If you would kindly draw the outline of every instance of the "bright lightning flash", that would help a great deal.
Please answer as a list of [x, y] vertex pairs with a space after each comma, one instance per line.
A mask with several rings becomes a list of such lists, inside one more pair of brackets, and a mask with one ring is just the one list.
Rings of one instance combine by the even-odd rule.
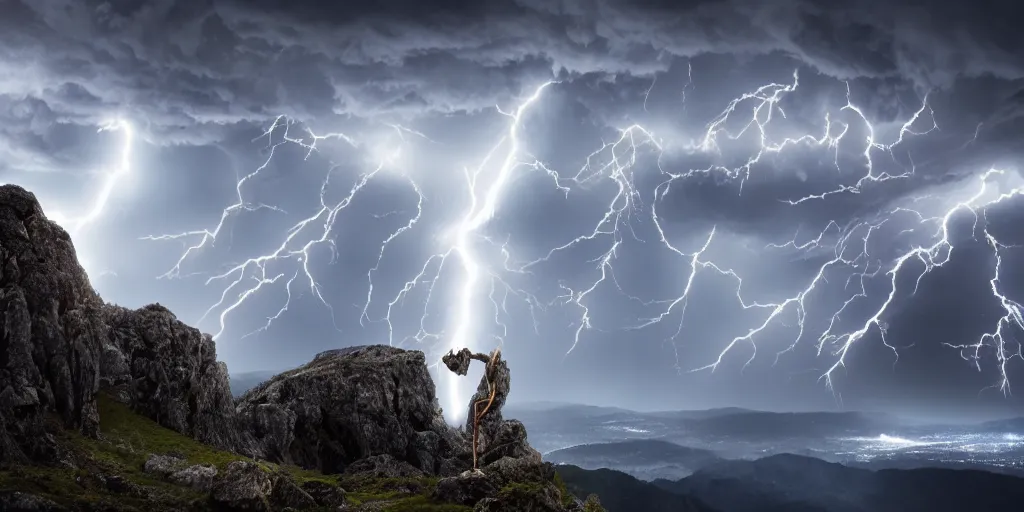
[[111, 168], [103, 173], [102, 186], [93, 198], [87, 212], [78, 216], [68, 216], [57, 210], [50, 211], [49, 217], [73, 235], [98, 220], [105, 211], [116, 186], [131, 170], [131, 158], [135, 135], [132, 125], [123, 119], [115, 119], [102, 124], [98, 130], [99, 132], [114, 131], [121, 131], [123, 135], [119, 157], [116, 164]]
[[[506, 334], [507, 298], [518, 297], [533, 312], [560, 303], [580, 312], [568, 354], [578, 346], [585, 331], [596, 328], [588, 303], [606, 285], [656, 311], [652, 317], [624, 328], [641, 329], [672, 319], [678, 326], [671, 345], [682, 331], [687, 304], [702, 270], [730, 282], [740, 307], [762, 315], [746, 333], [727, 342], [714, 362], [692, 370], [715, 370], [736, 346], [746, 344], [756, 350], [755, 338], [790, 315], [795, 316], [797, 333], [780, 355], [794, 349], [808, 333], [809, 296], [825, 286], [830, 276], [845, 275], [848, 298], [837, 310], [824, 312], [828, 327], [815, 333], [817, 354], [830, 353], [832, 360], [821, 378], [833, 392], [833, 376], [855, 344], [877, 328], [884, 345], [896, 350], [886, 339], [886, 320], [897, 298], [897, 283], [902, 275], [917, 272], [916, 282], [950, 260], [954, 248], [949, 226], [956, 213], [973, 214], [975, 228], [991, 248], [996, 264], [990, 287], [1005, 313], [994, 330], [972, 343], [950, 345], [979, 368], [982, 348], [995, 348], [1002, 392], [1009, 393], [1006, 362], [1021, 355], [1020, 344], [1011, 350], [1011, 329], [1024, 329], [1020, 304], [1001, 292], [999, 277], [1006, 246], [989, 231], [985, 222], [988, 209], [1024, 194], [1024, 187], [993, 196], [990, 182], [1003, 171], [991, 170], [983, 174], [971, 194], [934, 216], [904, 206], [844, 227], [833, 221], [814, 239], [801, 243], [795, 239], [767, 247], [772, 250], [827, 251], [831, 254], [800, 292], [765, 303], [743, 298], [741, 275], [704, 257], [717, 238], [714, 228], [695, 252], [687, 252], [669, 240], [657, 207], [674, 186], [682, 186], [694, 176], [716, 174], [736, 182], [738, 193], [766, 159], [798, 147], [835, 151], [835, 166], [840, 172], [839, 148], [854, 145], [864, 171], [848, 183], [822, 193], [783, 200], [793, 207], [811, 201], [824, 201], [835, 195], [870, 193], [872, 188], [914, 176], [913, 164], [896, 174], [878, 170], [876, 158], [886, 156], [899, 165], [894, 150], [910, 137], [926, 135], [937, 128], [926, 97], [889, 143], [877, 140], [875, 127], [849, 96], [837, 113], [850, 121], [841, 123], [826, 113], [821, 133], [781, 138], [772, 137], [772, 121], [787, 116], [781, 103], [800, 86], [796, 72], [791, 83], [771, 83], [735, 99], [707, 127], [700, 139], [684, 146], [690, 155], [722, 156], [724, 143], [754, 137], [757, 148], [737, 166], [715, 165], [698, 169], [667, 170], [662, 163], [664, 142], [638, 123], [620, 130], [617, 139], [598, 148], [573, 175], [564, 175], [529, 157], [523, 145], [524, 118], [554, 81], [541, 85], [510, 112], [499, 111], [508, 118], [507, 131], [476, 168], [464, 170], [467, 207], [461, 216], [442, 229], [441, 247], [414, 269], [405, 269], [411, 278], [381, 306], [382, 316], [370, 318], [378, 292], [374, 280], [390, 242], [421, 224], [426, 198], [420, 185], [396, 158], [412, 135], [428, 140], [425, 134], [397, 125], [388, 125], [394, 136], [344, 197], [329, 201], [327, 191], [337, 167], [327, 169], [321, 188], [319, 205], [312, 205], [312, 213], [283, 232], [276, 248], [207, 278], [206, 284], [222, 284], [221, 297], [203, 315], [217, 315], [219, 337], [232, 314], [251, 298], [276, 286], [284, 292], [280, 310], [250, 334], [266, 330], [288, 310], [296, 283], [303, 283], [333, 316], [334, 311], [310, 265], [311, 251], [320, 245], [336, 249], [332, 231], [356, 196], [386, 169], [406, 182], [417, 198], [415, 212], [380, 245], [376, 263], [367, 273], [367, 292], [359, 323], [385, 322], [391, 343], [432, 341], [440, 348], [481, 348], [477, 340], [489, 331], [481, 322], [485, 313], [478, 306], [487, 295], [498, 330], [490, 329], [500, 343]], [[487, 230], [517, 172], [541, 171], [552, 178], [553, 186], [566, 194], [599, 180], [611, 180], [615, 192], [591, 230], [553, 248], [538, 260], [514, 265], [509, 240], [499, 244]], [[337, 140], [357, 149], [367, 149], [358, 139], [340, 133], [291, 135], [295, 124], [281, 116], [261, 136], [270, 150], [266, 162], [237, 181], [235, 199], [212, 228], [147, 238], [154, 240], [185, 240], [185, 251], [164, 277], [180, 277], [188, 257], [214, 245], [232, 217], [257, 210], [283, 211], [278, 207], [248, 199], [247, 188], [269, 164], [282, 144], [304, 147], [307, 159], [327, 140]], [[688, 273], [678, 296], [667, 299], [644, 299], [627, 294], [614, 274], [619, 247], [638, 238], [633, 221], [651, 220], [662, 246], [679, 257]], [[559, 254], [583, 243], [604, 245], [596, 263], [594, 279], [577, 291], [562, 282], [558, 301], [544, 304], [535, 295], [509, 283], [512, 274], [527, 275]], [[875, 234], [900, 222], [914, 223], [900, 233], [930, 239], [926, 245], [913, 245], [887, 262], [868, 251]], [[461, 276], [447, 310], [453, 314], [442, 331], [431, 330], [427, 321], [432, 299], [452, 264]], [[420, 286], [426, 287], [417, 333], [397, 340], [391, 314]], [[637, 188], [634, 174], [645, 151], [653, 153], [663, 180], [649, 196]], [[862, 319], [849, 306], [870, 299], [867, 282], [877, 278], [886, 279], [888, 291], [877, 307]], [[450, 421], [459, 421], [465, 413], [465, 394], [454, 381], [445, 384], [445, 410]], [[859, 319], [850, 331], [839, 328], [844, 314]], [[867, 133], [861, 141], [850, 135], [853, 122]]]
[[[474, 171], [465, 172], [470, 199], [469, 206], [464, 215], [447, 236], [452, 244], [448, 250], [431, 258], [437, 261], [436, 270], [431, 279], [431, 287], [438, 282], [440, 272], [449, 256], [454, 254], [461, 264], [464, 275], [464, 280], [455, 299], [455, 329], [448, 343], [450, 349], [458, 350], [464, 347], [479, 349], [479, 345], [474, 342], [475, 331], [473, 320], [483, 314], [475, 306], [481, 285], [483, 265], [474, 251], [472, 240], [481, 236], [480, 231], [493, 217], [513, 172], [519, 165], [520, 144], [518, 132], [523, 114], [539, 97], [550, 82], [539, 88], [513, 112], [505, 114], [510, 118], [508, 135], [492, 149], [484, 163]], [[457, 415], [453, 418], [460, 419], [466, 400], [458, 381], [448, 383], [446, 409]], [[487, 176], [485, 172], [488, 163], [504, 145], [506, 152], [493, 176]], [[427, 266], [405, 285], [397, 298], [389, 304], [389, 313], [391, 306], [425, 277]], [[495, 281], [502, 282], [498, 275], [491, 274], [489, 281], [493, 288]], [[369, 294], [363, 314], [365, 316], [372, 298]], [[389, 327], [389, 332], [393, 332], [390, 315], [386, 317]], [[450, 379], [456, 379], [453, 375], [441, 372]], [[490, 177], [490, 182], [483, 181]], [[426, 334], [421, 326], [421, 333]]]
[[112, 119], [100, 125], [98, 132], [118, 131], [123, 133], [117, 160], [115, 164], [101, 173], [102, 179], [99, 191], [93, 196], [87, 211], [80, 215], [68, 215], [57, 209], [51, 209], [47, 212], [49, 218], [64, 228], [75, 241], [79, 256], [80, 262], [94, 278], [98, 275], [113, 274], [107, 270], [99, 272], [92, 268], [90, 259], [83, 249], [87, 246], [81, 239], [83, 231], [89, 226], [99, 220], [106, 210], [116, 187], [131, 172], [132, 154], [135, 138], [135, 133], [132, 126], [128, 121], [121, 119]]

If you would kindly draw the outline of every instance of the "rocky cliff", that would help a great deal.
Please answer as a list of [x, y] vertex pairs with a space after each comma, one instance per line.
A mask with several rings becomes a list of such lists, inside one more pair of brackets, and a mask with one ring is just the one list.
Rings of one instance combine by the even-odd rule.
[[430, 474], [452, 475], [468, 469], [469, 447], [464, 438], [445, 424], [435, 393], [435, 386], [427, 370], [423, 353], [379, 345], [335, 350], [319, 354], [309, 364], [276, 376], [244, 394], [238, 401], [237, 412], [253, 434], [257, 453], [269, 460], [317, 469], [329, 473], [342, 471], [353, 462], [375, 455], [387, 455]]
[[321, 353], [305, 366], [276, 376], [233, 401], [226, 366], [217, 361], [214, 340], [180, 321], [158, 303], [133, 310], [103, 303], [91, 286], [67, 233], [45, 216], [34, 196], [18, 186], [0, 187], [0, 510], [275, 510], [279, 509], [556, 511], [600, 509], [594, 498], [584, 504], [561, 486], [552, 466], [544, 463], [529, 445], [521, 423], [503, 419], [500, 410], [509, 384], [508, 367], [501, 361], [502, 397], [486, 418], [486, 431], [479, 444], [481, 471], [473, 471], [470, 434], [444, 423], [422, 352], [382, 346], [357, 347]]
[[34, 196], [17, 187], [4, 186], [0, 188], [0, 311], [4, 312], [0, 326], [0, 424], [0, 460], [56, 460], [61, 456], [54, 439], [46, 434], [44, 426], [49, 413], [54, 413], [64, 427], [78, 429], [87, 435], [96, 435], [99, 420], [94, 397], [99, 388], [99, 356], [106, 333], [103, 317], [103, 305], [78, 262], [70, 237], [63, 229], [46, 219]]

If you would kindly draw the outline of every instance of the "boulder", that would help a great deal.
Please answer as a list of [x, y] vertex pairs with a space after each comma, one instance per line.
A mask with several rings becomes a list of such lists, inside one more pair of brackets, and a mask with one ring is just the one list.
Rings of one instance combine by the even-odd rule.
[[550, 482], [554, 480], [556, 471], [552, 464], [526, 458], [505, 457], [486, 466], [483, 471], [487, 475], [494, 481], [499, 488], [518, 482], [530, 482], [539, 483]]
[[171, 455], [166, 455], [150, 454], [144, 464], [143, 469], [144, 473], [153, 474], [162, 477], [167, 477], [173, 473], [185, 467], [186, 463], [185, 459]]
[[323, 482], [313, 480], [305, 482], [301, 485], [302, 490], [312, 497], [319, 506], [335, 509], [345, 506], [347, 503], [346, 491], [340, 487]]
[[443, 462], [459, 455], [458, 442], [445, 424], [436, 400], [434, 384], [428, 372], [423, 352], [376, 345], [329, 351], [319, 354], [308, 364], [276, 376], [245, 393], [236, 403], [240, 419], [253, 436], [257, 453], [271, 461], [293, 464], [330, 473], [340, 472], [357, 460], [378, 455], [387, 455], [433, 474]]
[[176, 484], [190, 487], [198, 491], [208, 491], [212, 488], [214, 480], [218, 472], [214, 467], [206, 465], [192, 465], [174, 472], [168, 476], [168, 480]]
[[478, 502], [474, 508], [474, 512], [560, 512], [566, 509], [561, 504], [561, 494], [553, 484], [539, 486], [515, 486], [504, 489], [495, 497], [484, 499]]
[[273, 477], [270, 501], [275, 508], [289, 508], [301, 510], [318, 507], [318, 503], [312, 496], [294, 482], [291, 478], [284, 474], [278, 474]]
[[246, 461], [237, 461], [229, 464], [226, 468], [223, 475], [214, 483], [210, 497], [211, 503], [216, 510], [233, 511], [263, 511], [267, 512], [271, 511], [270, 497], [273, 490], [273, 481], [270, 474], [262, 469], [257, 463]]
[[469, 470], [457, 476], [443, 478], [439, 480], [432, 495], [437, 500], [471, 506], [488, 497], [498, 493], [499, 487], [494, 479], [482, 472]]
[[491, 512], [502, 511], [518, 511], [552, 512], [565, 510], [565, 500], [555, 482], [555, 470], [553, 465], [529, 458], [505, 457], [476, 471], [466, 471], [457, 476], [439, 479], [432, 496], [438, 500], [470, 506], [476, 506], [474, 510]]

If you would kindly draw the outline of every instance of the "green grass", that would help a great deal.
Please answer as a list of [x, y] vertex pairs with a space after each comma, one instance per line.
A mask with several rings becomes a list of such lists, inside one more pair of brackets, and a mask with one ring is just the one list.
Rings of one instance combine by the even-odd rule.
[[100, 418], [100, 429], [103, 439], [98, 441], [78, 436], [76, 440], [78, 445], [89, 453], [94, 459], [103, 460], [119, 467], [125, 471], [141, 471], [143, 465], [150, 454], [173, 454], [187, 460], [188, 464], [212, 465], [219, 470], [224, 468], [231, 462], [242, 459], [239, 456], [207, 446], [179, 433], [161, 426], [155, 422], [135, 413], [129, 408], [105, 395], [99, 395], [98, 402]]
[[[206, 496], [192, 489], [172, 484], [143, 471], [144, 464], [150, 453], [164, 454], [171, 453], [183, 456], [191, 464], [212, 464], [220, 469], [241, 457], [209, 447], [161, 426], [156, 423], [133, 412], [126, 406], [105, 395], [100, 395], [97, 400], [101, 418], [100, 430], [102, 439], [90, 439], [76, 432], [53, 427], [59, 443], [73, 454], [79, 469], [60, 468], [39, 466], [23, 466], [0, 471], [0, 490], [18, 490], [46, 497], [62, 505], [75, 508], [86, 506], [109, 505], [114, 510], [136, 510], [157, 511], [190, 508], [201, 509]], [[97, 476], [118, 476], [139, 488], [144, 494], [120, 493], [109, 490]]]
[[[212, 465], [222, 472], [230, 462], [248, 459], [201, 443], [164, 427], [134, 412], [130, 408], [101, 393], [98, 399], [101, 439], [90, 439], [75, 432], [56, 428], [59, 442], [73, 453], [80, 469], [26, 466], [0, 471], [0, 490], [18, 490], [42, 496], [69, 507], [92, 506], [100, 504], [116, 504], [115, 510], [145, 510], [149, 512], [187, 508], [202, 508], [206, 498], [204, 493], [170, 483], [142, 471], [149, 454], [172, 454], [185, 458], [187, 465]], [[337, 486], [339, 477], [293, 467], [261, 462], [261, 466], [268, 472], [285, 471], [298, 483], [314, 480]], [[142, 489], [150, 496], [133, 496], [108, 490], [94, 475], [117, 475]]]
[[388, 505], [383, 508], [384, 512], [471, 512], [474, 508], [468, 506], [446, 503], [438, 503], [431, 501], [426, 495], [417, 495], [398, 500]]
[[379, 478], [357, 477], [342, 477], [339, 482], [343, 488], [350, 490], [346, 496], [352, 506], [373, 502], [387, 502], [382, 510], [392, 512], [471, 512], [472, 507], [434, 501], [431, 496], [438, 482], [437, 477], [395, 477]]
[[[74, 453], [79, 469], [32, 466], [16, 467], [0, 471], [0, 490], [17, 490], [39, 495], [71, 508], [93, 508], [105, 505], [109, 510], [157, 512], [186, 509], [201, 510], [206, 507], [206, 494], [164, 481], [142, 471], [149, 454], [171, 454], [184, 458], [188, 465], [211, 465], [222, 471], [233, 461], [249, 459], [211, 447], [164, 427], [134, 412], [130, 408], [101, 393], [98, 399], [101, 439], [90, 439], [75, 432], [54, 427], [60, 443]], [[435, 502], [429, 497], [437, 483], [437, 478], [364, 478], [323, 474], [316, 471], [261, 462], [261, 467], [269, 472], [285, 471], [299, 484], [315, 481], [341, 486], [348, 491], [346, 495], [352, 505], [374, 502], [385, 502], [383, 509], [392, 512], [470, 512], [472, 507]], [[133, 496], [108, 490], [95, 475], [117, 475], [144, 491], [146, 495]]]

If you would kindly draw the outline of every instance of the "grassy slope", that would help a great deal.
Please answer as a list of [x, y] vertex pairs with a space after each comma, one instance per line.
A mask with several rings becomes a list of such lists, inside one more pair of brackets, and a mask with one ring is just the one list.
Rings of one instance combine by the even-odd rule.
[[[70, 508], [93, 508], [97, 506], [110, 506], [114, 510], [137, 510], [149, 512], [186, 509], [206, 510], [206, 494], [169, 483], [143, 472], [142, 468], [149, 454], [174, 454], [184, 457], [190, 464], [210, 464], [222, 471], [230, 462], [245, 459], [234, 454], [217, 450], [171, 430], [133, 412], [127, 407], [102, 394], [99, 398], [102, 440], [89, 439], [75, 432], [57, 429], [60, 444], [73, 452], [79, 469], [30, 466], [0, 470], [0, 490], [18, 490], [46, 497]], [[429, 497], [437, 479], [424, 478], [406, 482], [396, 479], [353, 479], [335, 475], [326, 475], [293, 467], [281, 467], [268, 463], [262, 463], [267, 471], [286, 471], [299, 483], [314, 480], [340, 485], [349, 492], [347, 496], [351, 505], [382, 501], [384, 511], [454, 512], [471, 511], [471, 507], [433, 502]], [[147, 491], [149, 498], [139, 492], [112, 492], [96, 475], [116, 476]], [[418, 493], [412, 495], [394, 490], [405, 487], [419, 489]]]

